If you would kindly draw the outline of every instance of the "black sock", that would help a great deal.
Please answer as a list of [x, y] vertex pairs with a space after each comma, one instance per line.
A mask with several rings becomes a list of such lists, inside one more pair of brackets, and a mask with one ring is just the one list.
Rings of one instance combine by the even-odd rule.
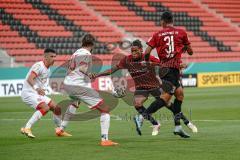
[[180, 112], [181, 114], [181, 118], [183, 121], [186, 126], [189, 122], [189, 121], [186, 117], [182, 112]]
[[[189, 121], [185, 115], [181, 112], [180, 111], [181, 118], [183, 121], [186, 126], [189, 122]], [[170, 112], [171, 110], [174, 115], [174, 116], [178, 113], [175, 113], [174, 108], [173, 104], [174, 105], [172, 102], [168, 108], [166, 105], [166, 108], [170, 110]], [[175, 125], [177, 123], [179, 122], [175, 122]], [[174, 120], [175, 121], [175, 117]], [[178, 121], [178, 120], [177, 119], [177, 121]]]
[[163, 99], [159, 98], [160, 99], [157, 99], [153, 102], [151, 104], [146, 110], [145, 112], [149, 114], [150, 114], [154, 113], [162, 107], [166, 105], [165, 101]]
[[180, 124], [181, 115], [182, 114], [178, 113], [174, 115], [174, 120], [175, 126], [181, 125]]
[[179, 115], [177, 115], [178, 116], [176, 119], [176, 113], [177, 114], [174, 109], [174, 104], [172, 103], [171, 102], [170, 106], [166, 106], [166, 108], [172, 112], [174, 116], [174, 124], [176, 125], [180, 125], [180, 120], [178, 120], [179, 118]]
[[182, 101], [181, 101], [177, 99], [175, 99], [174, 102], [173, 106], [174, 114], [174, 118], [175, 126], [178, 125], [180, 125], [180, 120], [182, 115], [181, 112], [181, 107]]
[[142, 114], [146, 109], [144, 106], [136, 107], [135, 105], [135, 108], [139, 114]]
[[147, 109], [143, 106], [139, 107], [136, 108], [135, 106], [135, 108], [139, 114], [141, 114], [144, 118], [145, 119], [149, 120], [152, 124], [153, 125], [158, 125], [158, 122], [149, 114], [145, 112], [146, 110]]
[[159, 98], [160, 99], [157, 99], [153, 102], [151, 104], [144, 112], [143, 114], [142, 114], [144, 118], [150, 121], [153, 125], [157, 125], [158, 124], [151, 115], [153, 113], [154, 113], [163, 106], [165, 106], [165, 101], [163, 99]]
[[181, 109], [182, 101], [181, 101], [177, 99], [175, 99], [174, 102], [173, 106], [174, 110], [174, 111], [176, 114], [181, 112]]

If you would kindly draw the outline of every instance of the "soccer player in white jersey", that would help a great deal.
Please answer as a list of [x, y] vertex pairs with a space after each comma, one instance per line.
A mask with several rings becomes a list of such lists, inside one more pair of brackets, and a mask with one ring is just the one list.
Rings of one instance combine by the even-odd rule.
[[74, 97], [74, 102], [68, 106], [67, 112], [65, 114], [62, 122], [60, 127], [56, 129], [56, 134], [59, 135], [63, 132], [67, 125], [70, 119], [68, 116], [75, 114], [78, 107], [80, 101], [81, 101], [87, 104], [91, 110], [95, 110], [99, 111], [100, 115], [101, 137], [101, 141], [100, 146], [111, 146], [119, 144], [108, 139], [108, 133], [110, 125], [110, 119], [109, 110], [108, 106], [104, 104], [103, 100], [100, 96], [98, 92], [93, 89], [91, 85], [91, 81], [89, 77], [91, 68], [92, 61], [91, 50], [93, 49], [95, 40], [93, 36], [88, 34], [83, 37], [82, 44], [82, 48], [78, 49], [71, 57], [70, 64], [68, 69], [68, 73], [64, 80], [64, 88], [67, 93], [70, 97]]
[[50, 89], [49, 83], [50, 69], [49, 67], [53, 65], [56, 54], [54, 50], [50, 49], [45, 49], [44, 52], [44, 57], [43, 61], [36, 62], [31, 68], [28, 73], [24, 82], [23, 89], [21, 95], [22, 100], [28, 105], [35, 109], [36, 110], [30, 119], [29, 119], [24, 128], [21, 128], [21, 132], [30, 138], [34, 138], [36, 137], [32, 134], [31, 129], [34, 123], [35, 123], [50, 110], [53, 111], [53, 119], [56, 125], [60, 127], [61, 121], [60, 117], [61, 113], [61, 109], [50, 98], [46, 96], [46, 92]]

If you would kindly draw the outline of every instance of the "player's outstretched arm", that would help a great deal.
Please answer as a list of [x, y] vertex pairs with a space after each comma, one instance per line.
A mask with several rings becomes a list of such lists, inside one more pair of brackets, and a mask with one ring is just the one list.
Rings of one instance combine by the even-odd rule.
[[94, 78], [100, 77], [103, 76], [107, 76], [112, 74], [118, 70], [120, 69], [116, 66], [114, 67], [113, 67], [110, 69], [104, 71], [97, 74], [95, 74]]

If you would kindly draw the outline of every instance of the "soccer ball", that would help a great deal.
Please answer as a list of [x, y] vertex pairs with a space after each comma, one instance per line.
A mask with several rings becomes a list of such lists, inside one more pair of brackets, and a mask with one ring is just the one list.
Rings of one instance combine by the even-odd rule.
[[112, 91], [112, 95], [117, 98], [123, 98], [126, 94], [126, 88], [125, 87], [121, 87], [117, 86], [118, 87], [114, 87]]

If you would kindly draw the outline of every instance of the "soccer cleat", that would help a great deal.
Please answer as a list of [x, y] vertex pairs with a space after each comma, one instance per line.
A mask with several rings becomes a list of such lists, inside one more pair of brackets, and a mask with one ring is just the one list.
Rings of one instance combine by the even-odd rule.
[[189, 136], [182, 128], [182, 126], [176, 126], [174, 132], [172, 132], [176, 135], [178, 135], [183, 138], [190, 138], [190, 134]]
[[139, 136], [140, 135], [141, 136], [142, 135], [141, 128], [143, 124], [143, 118], [139, 117], [142, 115], [137, 115], [134, 117], [134, 121], [136, 126], [136, 130]]
[[158, 135], [160, 128], [161, 125], [158, 121], [158, 125], [153, 125], [152, 137], [153, 136], [154, 136]]
[[58, 127], [58, 128], [55, 129], [55, 132], [57, 136], [62, 137], [71, 137], [72, 135], [66, 132]]
[[193, 124], [192, 124], [190, 121], [187, 125], [188, 128], [192, 130], [193, 133], [197, 133], [198, 131], [197, 127]]
[[21, 133], [26, 135], [27, 137], [31, 138], [35, 138], [35, 137], [32, 133], [30, 128], [21, 128]]
[[103, 146], [115, 146], [119, 144], [110, 140], [104, 140], [102, 141], [101, 141], [100, 145]]

